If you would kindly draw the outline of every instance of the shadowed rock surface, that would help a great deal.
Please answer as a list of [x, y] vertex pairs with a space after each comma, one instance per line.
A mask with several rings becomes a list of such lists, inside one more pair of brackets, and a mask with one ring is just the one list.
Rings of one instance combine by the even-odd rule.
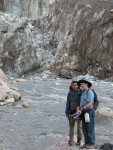
[[77, 0], [71, 1], [67, 1], [61, 0], [60, 2], [55, 4], [54, 6], [53, 13], [51, 13], [50, 18], [53, 16], [51, 21], [53, 26], [53, 29], [55, 29], [55, 33], [54, 35], [57, 40], [60, 43], [58, 47], [57, 46], [56, 61], [53, 66], [64, 76], [69, 75], [69, 72], [72, 73], [72, 76], [77, 73], [84, 73], [88, 72], [95, 75], [100, 77], [101, 78], [105, 78], [111, 76], [113, 72], [113, 59], [112, 55], [113, 51], [113, 33], [112, 35], [113, 27], [113, 15], [110, 11], [113, 7], [113, 2], [109, 1], [98, 1], [100, 0], [92, 1], [75, 1]]

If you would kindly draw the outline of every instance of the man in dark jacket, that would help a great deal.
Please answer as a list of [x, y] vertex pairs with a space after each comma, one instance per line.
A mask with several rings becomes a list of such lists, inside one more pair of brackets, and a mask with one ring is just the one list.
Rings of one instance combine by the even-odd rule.
[[[80, 97], [82, 93], [81, 89], [78, 88], [78, 86], [77, 81], [72, 81], [70, 88], [70, 92], [69, 90], [67, 97], [66, 108], [65, 112], [67, 117], [69, 121], [69, 138], [68, 145], [71, 146], [75, 143], [74, 140], [74, 133], [75, 119], [74, 119], [70, 116], [75, 113], [79, 109], [78, 107], [80, 104]], [[77, 143], [75, 144], [80, 145], [82, 137], [82, 123], [80, 119], [77, 119]]]

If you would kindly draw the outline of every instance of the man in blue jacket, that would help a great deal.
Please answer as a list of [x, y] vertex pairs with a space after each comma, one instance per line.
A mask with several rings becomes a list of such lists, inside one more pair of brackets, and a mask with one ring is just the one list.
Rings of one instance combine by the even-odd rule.
[[[82, 129], [84, 137], [84, 140], [85, 142], [83, 146], [81, 146], [81, 148], [85, 148], [90, 149], [94, 148], [95, 140], [95, 127], [94, 123], [95, 111], [93, 107], [94, 99], [94, 94], [92, 90], [90, 90], [90, 87], [93, 85], [88, 81], [84, 80], [80, 80], [78, 83], [78, 84], [83, 90], [80, 101], [80, 106], [82, 113], [81, 117], [82, 121]], [[89, 121], [88, 123], [85, 119], [85, 114], [87, 113], [89, 117]]]

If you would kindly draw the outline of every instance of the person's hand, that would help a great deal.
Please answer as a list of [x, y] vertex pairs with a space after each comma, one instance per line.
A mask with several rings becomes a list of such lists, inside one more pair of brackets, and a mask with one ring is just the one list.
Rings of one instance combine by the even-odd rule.
[[80, 107], [81, 112], [85, 110], [84, 107]]
[[83, 109], [83, 107], [81, 107], [78, 109], [82, 111]]

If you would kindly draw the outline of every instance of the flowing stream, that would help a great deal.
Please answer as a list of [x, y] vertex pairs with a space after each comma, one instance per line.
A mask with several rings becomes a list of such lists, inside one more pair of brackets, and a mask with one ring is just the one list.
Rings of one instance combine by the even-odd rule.
[[[71, 80], [59, 79], [60, 78], [53, 80], [45, 80], [45, 81], [37, 79], [38, 80], [32, 80], [28, 79], [28, 81], [24, 83], [11, 83], [11, 87], [18, 87], [22, 95], [22, 99], [30, 104], [29, 108], [24, 109], [17, 108], [16, 105], [20, 105], [21, 101], [16, 103], [15, 105], [8, 105], [0, 108], [0, 150], [44, 150], [58, 142], [65, 137], [66, 134], [68, 134], [68, 123], [64, 113], [65, 109], [66, 97]], [[113, 119], [108, 117], [109, 118], [100, 117], [102, 116], [97, 116], [96, 121], [96, 142], [99, 144], [106, 142], [113, 142]], [[98, 81], [94, 83], [94, 87], [98, 94], [101, 101], [101, 106], [106, 105], [113, 110], [113, 83], [111, 82]]]

